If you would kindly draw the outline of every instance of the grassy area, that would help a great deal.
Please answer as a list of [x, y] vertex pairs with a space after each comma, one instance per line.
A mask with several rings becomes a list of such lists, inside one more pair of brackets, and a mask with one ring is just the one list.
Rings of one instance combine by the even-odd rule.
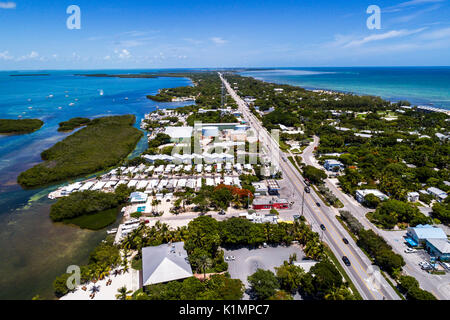
[[325, 245], [324, 247], [326, 253], [336, 267], [344, 278], [349, 284], [349, 286], [354, 295], [357, 300], [363, 300], [363, 299], [348, 275], [345, 271], [341, 264], [339, 262], [334, 254], [329, 247]]
[[29, 133], [33, 132], [41, 128], [44, 122], [38, 119], [21, 119], [17, 120], [13, 119], [0, 119], [0, 134], [10, 134]]
[[84, 229], [97, 230], [103, 229], [105, 227], [112, 224], [116, 221], [118, 212], [118, 208], [111, 209], [92, 214], [87, 215], [83, 215], [75, 218], [63, 220], [63, 223], [68, 224], [73, 224], [78, 226]]
[[135, 120], [135, 115], [120, 116], [105, 117], [92, 120], [86, 127], [67, 137], [50, 148], [41, 153], [41, 158], [45, 161], [37, 165], [20, 174], [18, 178], [18, 183], [24, 187], [34, 187], [41, 186], [60, 181], [85, 175], [106, 169], [119, 163], [128, 156], [144, 133], [133, 127]]

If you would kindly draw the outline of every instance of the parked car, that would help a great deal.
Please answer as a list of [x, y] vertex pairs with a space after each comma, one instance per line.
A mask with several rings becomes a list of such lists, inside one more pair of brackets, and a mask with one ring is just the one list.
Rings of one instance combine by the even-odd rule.
[[326, 227], [322, 224], [321, 223], [320, 227], [322, 230], [326, 230]]
[[300, 215], [293, 215], [293, 217], [294, 221], [299, 219], [300, 217]]
[[267, 243], [264, 242], [263, 245], [264, 248], [267, 248]]
[[345, 238], [342, 239], [345, 244], [348, 244], [350, 242]]
[[319, 202], [316, 202], [316, 204], [319, 208], [321, 206]]
[[349, 259], [345, 256], [343, 256], [342, 259], [344, 263], [346, 266], [350, 266], [351, 264]]
[[235, 260], [235, 256], [230, 256], [230, 258], [233, 262]]
[[406, 253], [412, 253], [416, 252], [416, 250], [411, 248], [407, 248], [403, 251]]
[[310, 193], [310, 189], [307, 185], [307, 187], [304, 188], [306, 189], [304, 189], [306, 193]]

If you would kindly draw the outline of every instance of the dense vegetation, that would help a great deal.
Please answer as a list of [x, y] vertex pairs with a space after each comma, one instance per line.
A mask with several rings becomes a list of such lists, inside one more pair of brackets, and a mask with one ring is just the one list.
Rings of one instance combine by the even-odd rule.
[[173, 281], [166, 283], [157, 284], [146, 287], [146, 292], [139, 290], [133, 294], [134, 299], [139, 300], [239, 300], [242, 298], [244, 291], [244, 284], [238, 279], [232, 279], [224, 275], [216, 274], [218, 275], [212, 275], [209, 279], [202, 281], [194, 277], [187, 278], [181, 282], [177, 281]]
[[72, 192], [69, 196], [60, 198], [51, 206], [50, 213], [50, 217], [54, 222], [62, 221], [66, 223], [76, 224], [83, 228], [93, 229], [95, 230], [100, 229], [114, 222], [118, 212], [117, 207], [121, 204], [126, 202], [131, 191], [126, 185], [121, 185], [112, 193], [106, 193], [99, 191], [92, 191], [88, 190], [80, 192]]
[[398, 200], [391, 199], [383, 202], [379, 204], [375, 212], [369, 216], [375, 224], [387, 229], [391, 229], [398, 224], [401, 223], [412, 226], [415, 226], [419, 224], [426, 224], [432, 222], [430, 218], [426, 217], [423, 213], [421, 213], [417, 207], [412, 204], [403, 202]]
[[74, 130], [74, 129], [88, 124], [91, 120], [88, 118], [79, 117], [75, 117], [67, 121], [61, 122], [60, 121], [58, 131], [69, 131]]
[[251, 292], [258, 300], [291, 299], [293, 294], [299, 292], [304, 300], [354, 300], [355, 298], [348, 288], [348, 284], [343, 281], [342, 276], [337, 268], [327, 259], [322, 260], [313, 266], [307, 274], [301, 267], [292, 264], [294, 259], [290, 259], [291, 261], [285, 261], [281, 266], [276, 268], [276, 274], [269, 270], [258, 269], [255, 273], [247, 278], [251, 287]]
[[34, 187], [44, 185], [106, 169], [121, 162], [132, 151], [143, 134], [142, 132], [132, 126], [135, 121], [135, 116], [131, 115], [118, 116], [99, 118], [93, 120], [84, 128], [69, 136], [62, 141], [57, 143], [52, 147], [41, 153], [41, 158], [45, 161], [37, 165], [20, 174], [18, 178], [18, 183], [24, 187]]
[[35, 131], [41, 128], [44, 123], [42, 120], [36, 119], [21, 119], [17, 120], [13, 119], [0, 119], [0, 134], [17, 133], [30, 133]]
[[160, 90], [159, 94], [153, 95], [148, 95], [147, 98], [160, 102], [165, 102], [172, 101], [172, 97], [195, 97], [196, 105], [215, 109], [220, 107], [221, 99], [221, 82], [217, 72], [193, 72], [191, 73], [179, 73], [167, 74], [167, 76], [174, 76], [190, 78], [193, 82], [193, 86], [189, 86], [165, 89]]
[[207, 111], [209, 112], [201, 113], [194, 113], [187, 118], [186, 121], [189, 126], [193, 126], [195, 122], [199, 122], [207, 124], [208, 123], [237, 123], [238, 121], [236, 117], [234, 115], [225, 113], [226, 114], [223, 114], [219, 111]]
[[450, 223], [450, 196], [446, 198], [444, 202], [440, 203], [436, 202], [432, 207], [433, 211], [433, 216], [440, 220], [441, 222], [446, 224], [449, 225]]
[[[87, 283], [88, 281], [102, 279], [110, 273], [111, 269], [121, 264], [122, 259], [121, 259], [118, 248], [112, 244], [113, 240], [109, 238], [96, 247], [90, 254], [88, 264], [81, 267], [81, 284]], [[70, 291], [66, 284], [67, 280], [71, 274], [65, 273], [56, 278], [53, 283], [54, 292], [57, 297], [60, 297], [66, 294]]]
[[347, 211], [340, 211], [340, 216], [349, 227], [350, 231], [357, 237], [357, 245], [363, 249], [373, 260], [380, 268], [395, 277], [400, 273], [405, 263], [402, 256], [394, 253], [390, 245], [381, 237], [371, 230], [367, 230]]
[[400, 276], [399, 281], [399, 286], [401, 290], [406, 296], [407, 300], [437, 300], [435, 296], [431, 293], [420, 288], [418, 281], [413, 277], [409, 276]]

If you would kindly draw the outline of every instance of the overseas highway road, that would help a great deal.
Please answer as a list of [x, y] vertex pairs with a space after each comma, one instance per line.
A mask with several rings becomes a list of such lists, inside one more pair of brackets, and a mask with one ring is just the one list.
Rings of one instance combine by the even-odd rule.
[[[311, 224], [314, 231], [318, 232], [322, 240], [328, 245], [339, 261], [364, 300], [399, 300], [400, 298], [381, 274], [372, 267], [372, 263], [359, 248], [339, 222], [335, 217], [336, 210], [326, 206], [311, 188], [311, 193], [304, 196], [305, 203], [303, 205], [305, 218]], [[250, 111], [246, 104], [236, 93], [219, 72], [219, 75], [228, 92], [236, 102], [241, 113], [252, 128], [259, 136], [260, 143], [266, 151], [265, 153], [273, 159], [273, 155], [279, 155], [279, 165], [284, 177], [292, 187], [294, 198], [301, 202], [305, 186], [304, 180], [298, 171], [286, 157], [279, 147], [278, 142], [273, 139], [255, 116]], [[346, 266], [342, 260], [342, 256], [347, 256], [351, 263], [351, 266]], [[344, 244], [343, 238], [347, 239], [350, 243]], [[326, 229], [322, 230], [319, 225], [324, 225]]]

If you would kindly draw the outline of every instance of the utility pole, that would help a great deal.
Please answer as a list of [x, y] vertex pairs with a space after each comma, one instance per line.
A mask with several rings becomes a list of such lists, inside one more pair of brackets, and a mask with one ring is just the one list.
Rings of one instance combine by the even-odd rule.
[[303, 217], [304, 211], [304, 196], [305, 192], [303, 188], [302, 201], [302, 210], [301, 214]]

